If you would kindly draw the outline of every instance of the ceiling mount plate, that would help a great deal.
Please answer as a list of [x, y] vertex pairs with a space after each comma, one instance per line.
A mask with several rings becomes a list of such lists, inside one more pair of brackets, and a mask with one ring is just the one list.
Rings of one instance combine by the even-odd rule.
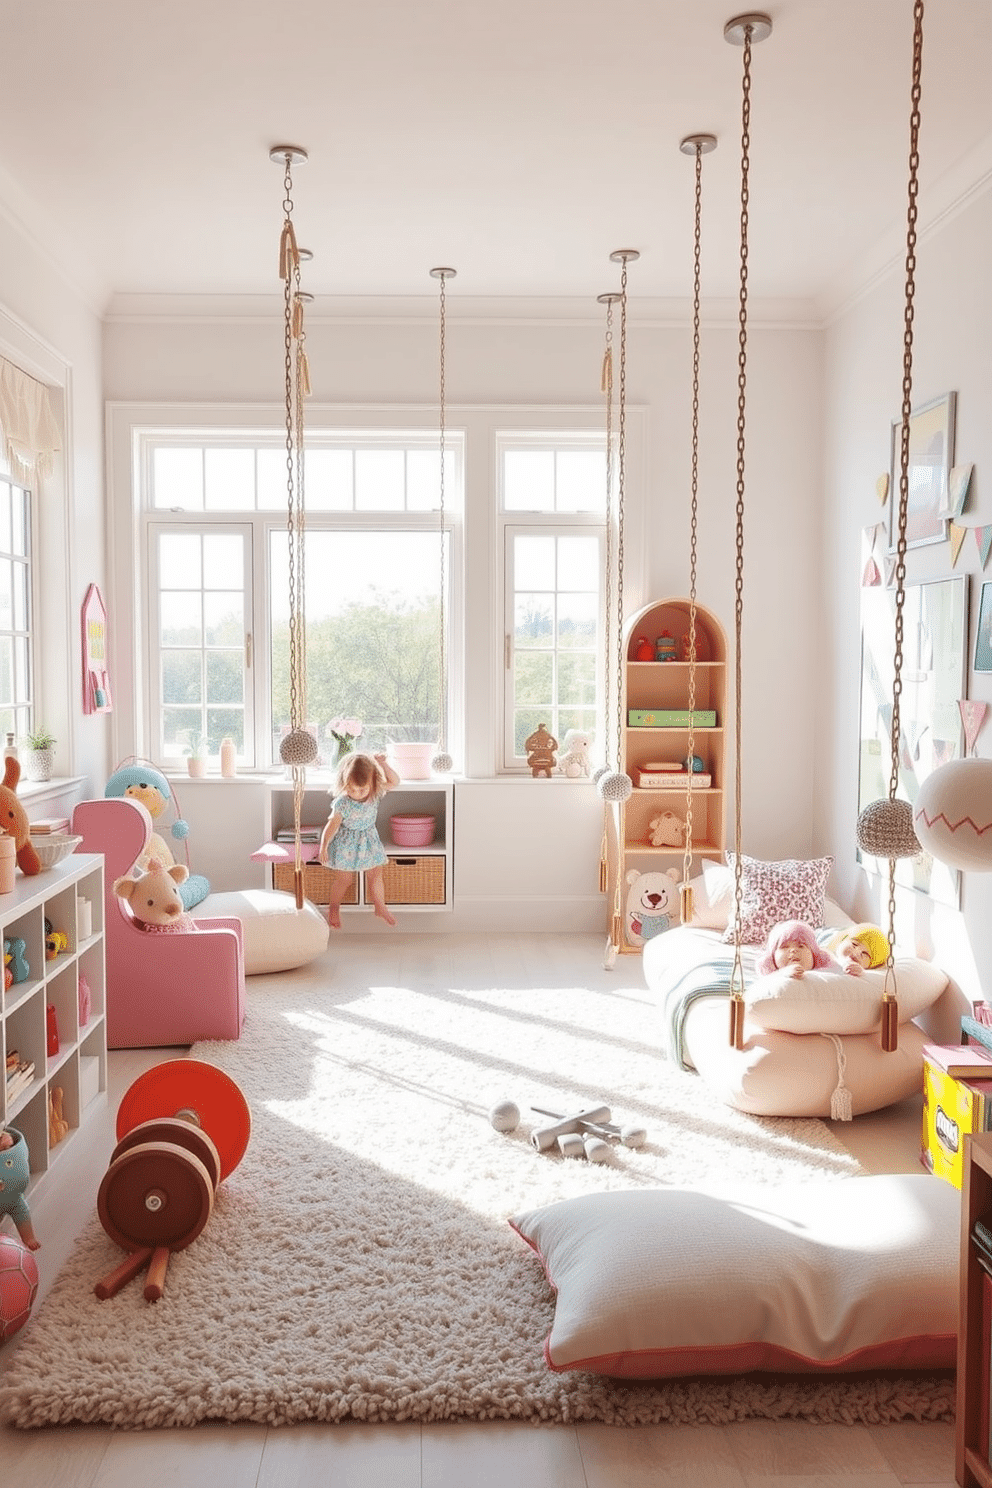
[[638, 260], [640, 256], [639, 251], [629, 248], [625, 248], [610, 252], [610, 262], [620, 263], [633, 262]]
[[288, 144], [282, 144], [271, 147], [269, 157], [272, 162], [296, 164], [305, 163], [308, 159], [308, 151], [302, 147]]
[[763, 41], [772, 33], [772, 18], [763, 12], [749, 12], [736, 16], [726, 23], [724, 30], [724, 39], [732, 44], [743, 46], [749, 31], [752, 44]]
[[597, 295], [597, 303], [609, 305], [619, 302], [622, 298], [622, 294], [616, 290]]
[[438, 266], [440, 267], [435, 267], [430, 270], [430, 276], [436, 279], [443, 280], [450, 278], [456, 277], [457, 271], [451, 267]]
[[298, 246], [297, 251], [299, 258], [302, 262], [309, 262], [313, 260], [313, 251], [306, 247]]
[[699, 154], [711, 153], [717, 146], [717, 138], [714, 134], [700, 133], [685, 136], [680, 142], [679, 148], [682, 153], [688, 155], [695, 155], [698, 146]]

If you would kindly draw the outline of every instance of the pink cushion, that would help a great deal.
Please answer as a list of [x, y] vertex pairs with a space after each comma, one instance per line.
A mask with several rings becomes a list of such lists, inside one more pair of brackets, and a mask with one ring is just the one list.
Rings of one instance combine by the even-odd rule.
[[582, 1370], [622, 1377], [649, 1378], [762, 1370], [811, 1373], [904, 1368], [951, 1368], [956, 1356], [960, 1196], [950, 1184], [923, 1173], [789, 1183], [766, 1188], [743, 1185], [722, 1190], [653, 1189], [590, 1193], [515, 1216], [509, 1222], [536, 1252], [557, 1295], [553, 1325], [543, 1351], [552, 1371]]
[[[741, 854], [740, 941], [752, 945], [762, 944], [775, 924], [789, 920], [801, 920], [815, 928], [823, 924], [825, 891], [833, 861], [832, 857], [810, 860], [787, 860], [764, 862]], [[733, 942], [736, 937], [732, 920], [724, 935], [724, 941]], [[732, 879], [735, 869], [735, 854], [727, 853]]]

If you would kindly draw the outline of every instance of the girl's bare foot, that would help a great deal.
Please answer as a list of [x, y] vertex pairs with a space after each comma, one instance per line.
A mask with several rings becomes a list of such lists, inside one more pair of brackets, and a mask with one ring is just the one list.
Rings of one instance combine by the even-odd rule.
[[33, 1251], [40, 1249], [41, 1242], [37, 1238], [30, 1222], [27, 1222], [18, 1227], [18, 1233], [23, 1244], [29, 1249]]
[[395, 917], [392, 915], [384, 903], [380, 904], [376, 902], [375, 907], [375, 916], [381, 918], [389, 925], [395, 927], [396, 923]]

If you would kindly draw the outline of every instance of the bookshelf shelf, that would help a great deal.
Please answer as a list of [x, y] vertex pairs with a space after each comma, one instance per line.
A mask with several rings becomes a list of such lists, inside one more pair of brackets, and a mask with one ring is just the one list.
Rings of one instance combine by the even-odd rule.
[[992, 1488], [992, 1470], [987, 1453], [990, 1346], [988, 1327], [983, 1322], [983, 1296], [987, 1275], [979, 1261], [973, 1237], [974, 1221], [992, 1210], [992, 1134], [976, 1134], [965, 1138], [962, 1202], [959, 1325], [957, 1371], [956, 1444], [955, 1478], [961, 1488]]

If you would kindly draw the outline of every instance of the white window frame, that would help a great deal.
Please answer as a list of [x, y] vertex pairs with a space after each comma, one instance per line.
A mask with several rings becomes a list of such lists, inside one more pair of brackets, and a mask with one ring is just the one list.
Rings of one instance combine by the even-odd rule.
[[[0, 454], [0, 482], [23, 497], [25, 516], [25, 554], [16, 554], [13, 549], [0, 551], [0, 559], [22, 566], [24, 573], [24, 596], [26, 611], [26, 626], [23, 630], [12, 622], [0, 632], [0, 637], [9, 638], [11, 646], [11, 698], [2, 705], [0, 732], [13, 732], [18, 741], [30, 730], [40, 726], [47, 721], [41, 717], [35, 694], [35, 680], [37, 673], [36, 642], [37, 638], [36, 617], [39, 611], [36, 589], [40, 581], [40, 566], [35, 562], [37, 494], [33, 483], [12, 473], [7, 461]], [[20, 669], [14, 655], [19, 643], [23, 647], [24, 657], [22, 687], [18, 687]]]
[[[142, 702], [135, 705], [136, 733], [141, 740], [160, 741], [161, 697], [155, 606], [158, 591], [151, 547], [151, 529], [169, 525], [180, 531], [251, 529], [251, 586], [246, 593], [246, 653], [252, 664], [246, 668], [246, 748], [242, 768], [269, 773], [282, 766], [268, 755], [272, 731], [268, 660], [271, 646], [268, 556], [271, 531], [286, 531], [286, 515], [271, 507], [245, 512], [150, 507], [145, 496], [151, 490], [153, 450], [160, 447], [206, 445], [228, 448], [268, 445], [284, 448], [285, 433], [275, 412], [266, 420], [255, 411], [243, 426], [208, 417], [210, 409], [202, 409], [199, 420], [135, 426], [130, 429], [136, 552], [135, 574], [141, 576], [132, 608], [141, 639], [142, 668], [134, 674]], [[445, 526], [448, 538], [446, 618], [448, 633], [448, 752], [463, 754], [464, 696], [459, 681], [463, 674], [463, 552], [464, 432], [449, 422], [445, 447], [454, 460], [454, 473], [445, 490]], [[421, 412], [417, 419], [377, 423], [370, 413], [362, 420], [308, 427], [309, 444], [341, 444], [353, 439], [362, 447], [430, 449], [436, 440], [436, 413]], [[414, 530], [439, 533], [438, 511], [318, 511], [307, 512], [307, 529], [367, 531]], [[154, 755], [166, 770], [183, 768], [183, 759]], [[134, 753], [149, 753], [136, 742]], [[248, 734], [249, 710], [254, 725]]]
[[[600, 540], [596, 673], [596, 708], [595, 739], [602, 749], [605, 717], [605, 561], [607, 528], [605, 506], [602, 512], [588, 512], [506, 509], [504, 494], [505, 454], [518, 450], [551, 450], [558, 451], [605, 449], [605, 429], [548, 428], [537, 430], [498, 430], [496, 436], [499, 547], [502, 573], [502, 673], [499, 768], [503, 773], [523, 773], [528, 769], [525, 755], [515, 754], [514, 702], [516, 653], [514, 645], [515, 591], [512, 550], [514, 536], [528, 531], [543, 535], [596, 534]], [[547, 725], [554, 731], [550, 717]]]

